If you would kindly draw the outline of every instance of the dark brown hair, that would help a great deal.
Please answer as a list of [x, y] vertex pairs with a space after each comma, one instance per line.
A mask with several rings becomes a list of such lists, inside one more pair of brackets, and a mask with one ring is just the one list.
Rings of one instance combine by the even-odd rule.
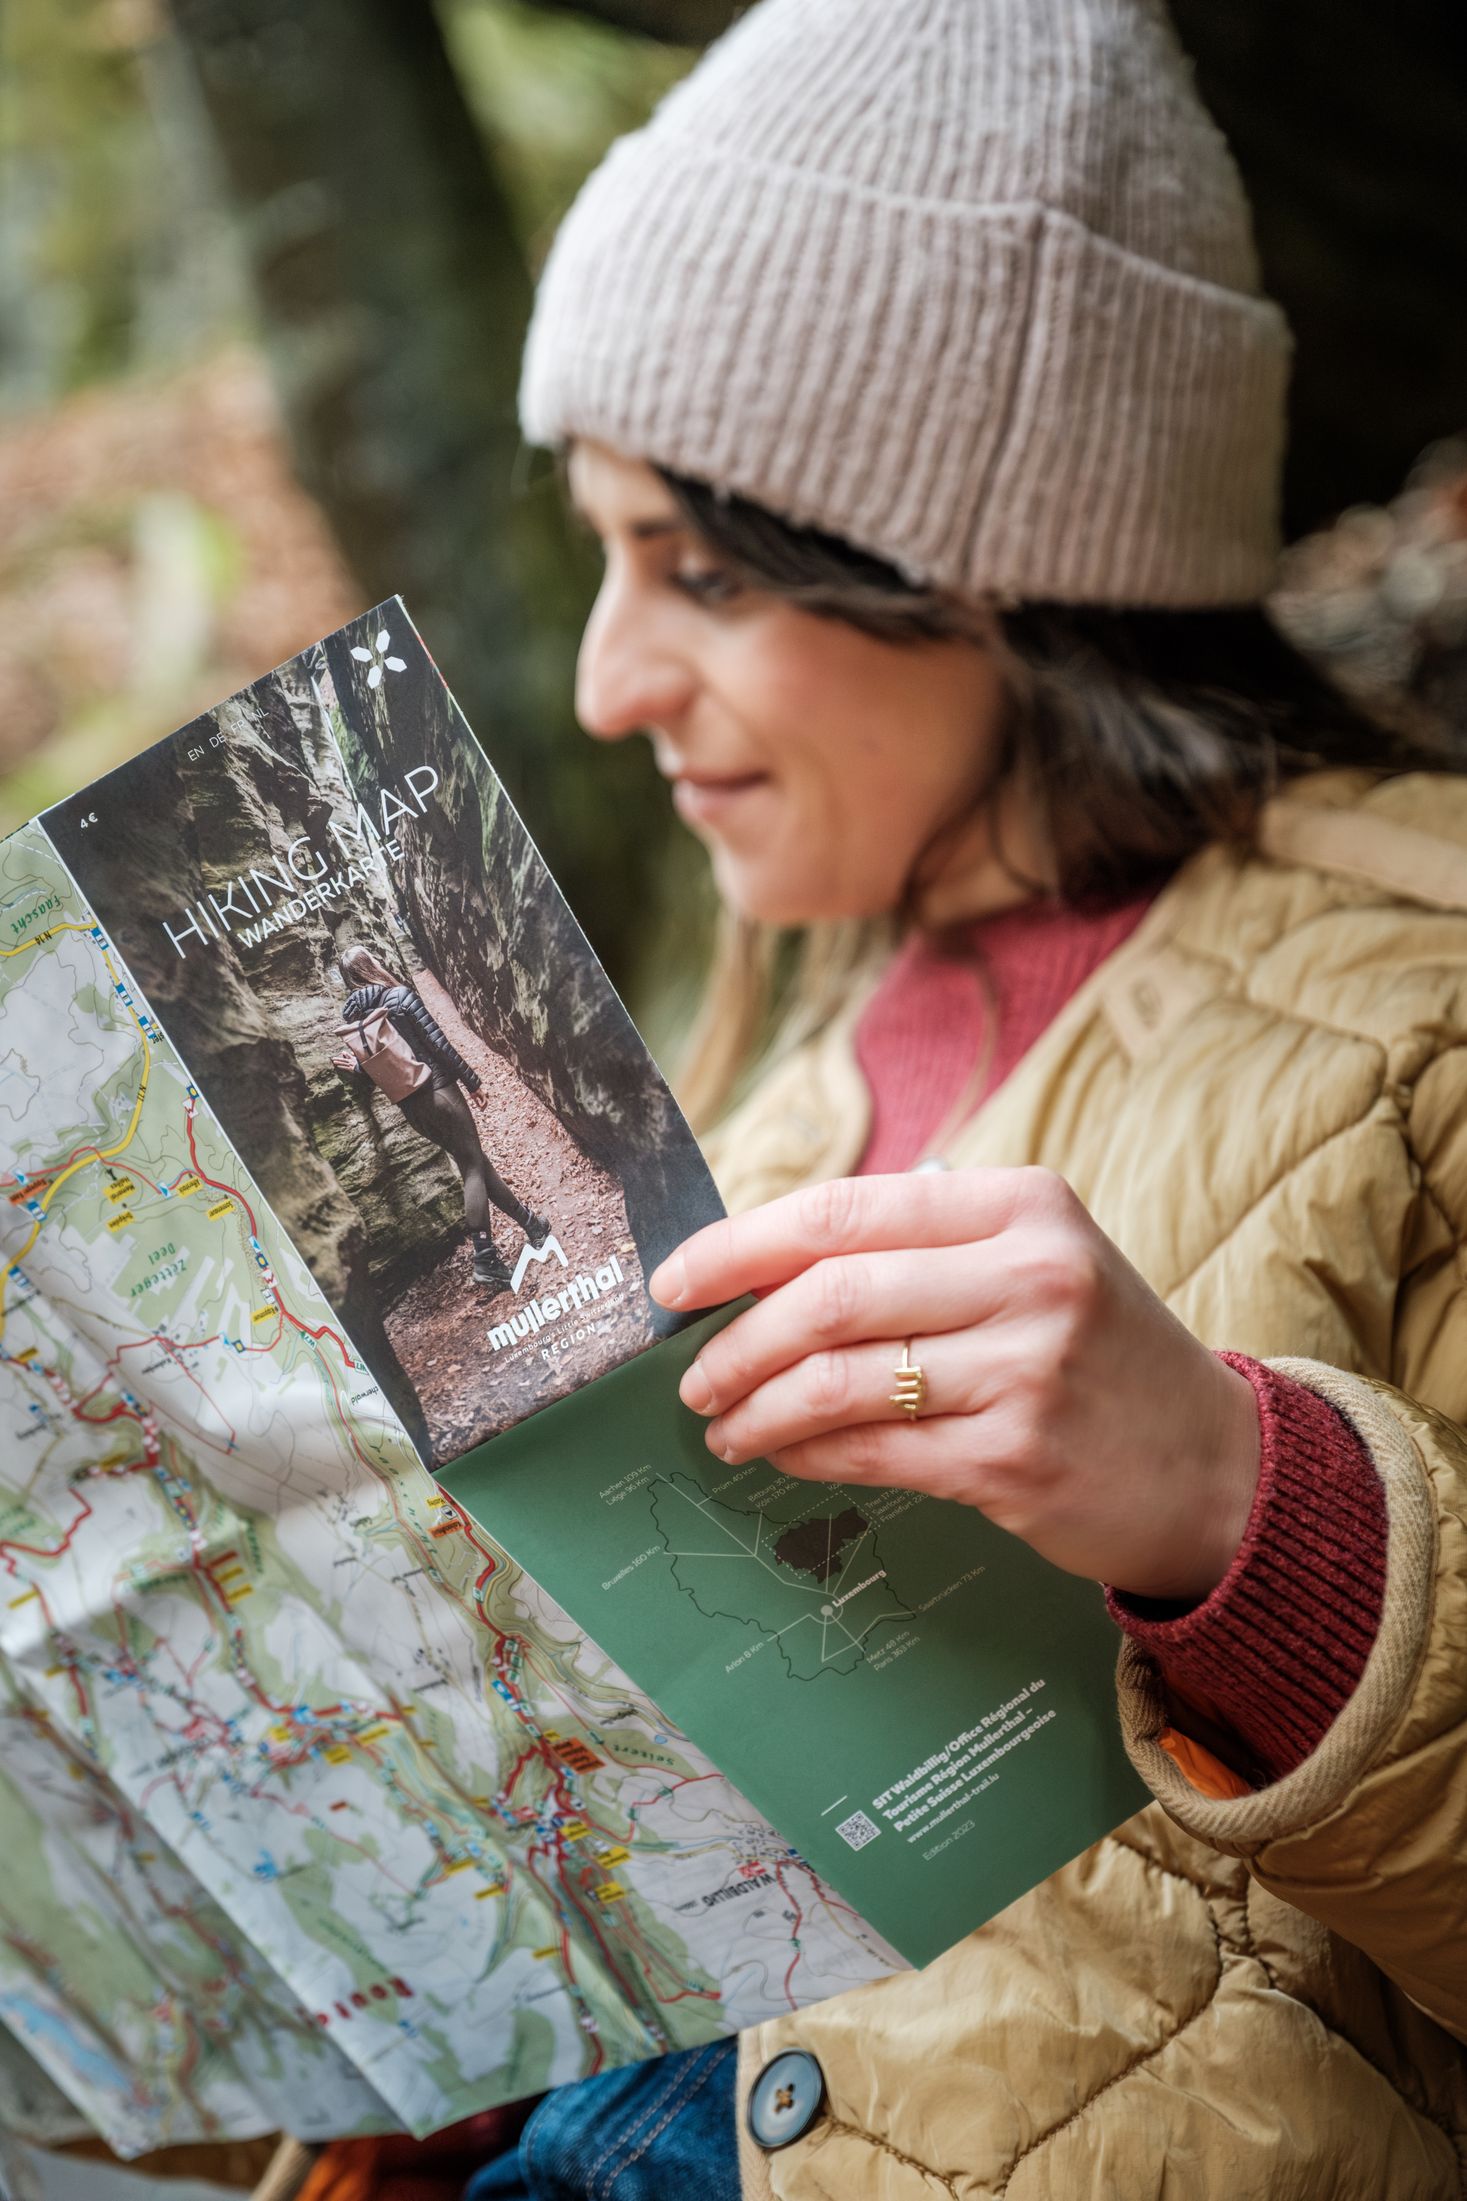
[[363, 945], [358, 943], [348, 947], [340, 956], [338, 966], [343, 978], [349, 987], [371, 983], [384, 983], [395, 985], [401, 982], [386, 964]]
[[[658, 472], [689, 523], [740, 580], [894, 643], [998, 637], [1006, 697], [994, 770], [963, 813], [945, 820], [915, 862], [898, 917], [912, 921], [953, 837], [1005, 779], [1015, 778], [1039, 827], [1047, 876], [1031, 879], [998, 852], [1019, 885], [1072, 906], [1100, 908], [1145, 892], [1211, 841], [1247, 842], [1264, 802], [1295, 776], [1332, 765], [1392, 773], [1465, 768], [1446, 740], [1375, 717], [1338, 690], [1281, 633], [1261, 606], [1192, 610], [980, 603], [910, 580], [889, 562], [816, 529], [794, 526], [755, 503], [660, 467]], [[706, 993], [679, 1079], [680, 1095], [696, 1125], [712, 1122], [768, 1040], [782, 954], [770, 930], [724, 913]], [[805, 936], [779, 1030], [793, 1040], [828, 1017], [876, 945], [880, 926], [812, 927]]]
[[[1198, 610], [1138, 609], [1032, 603], [997, 610], [1008, 690], [1000, 769], [1024, 781], [1048, 844], [1053, 875], [1030, 884], [1075, 905], [1129, 898], [1211, 840], [1246, 840], [1262, 803], [1292, 777], [1322, 767], [1364, 767], [1387, 773], [1464, 767], [1420, 730], [1393, 727], [1344, 696], [1282, 635], [1261, 606]], [[760, 506], [659, 468], [688, 522], [752, 584], [887, 639], [913, 641], [975, 634], [974, 605], [911, 581], [888, 562], [813, 529], [792, 527]]]

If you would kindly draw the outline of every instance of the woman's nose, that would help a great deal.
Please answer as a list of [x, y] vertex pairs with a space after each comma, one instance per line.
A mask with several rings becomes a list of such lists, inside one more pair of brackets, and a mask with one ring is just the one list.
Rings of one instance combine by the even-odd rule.
[[604, 583], [588, 621], [578, 656], [575, 711], [584, 730], [598, 739], [613, 740], [675, 720], [687, 706], [692, 686], [690, 667], [657, 633], [655, 613], [632, 600], [632, 592]]

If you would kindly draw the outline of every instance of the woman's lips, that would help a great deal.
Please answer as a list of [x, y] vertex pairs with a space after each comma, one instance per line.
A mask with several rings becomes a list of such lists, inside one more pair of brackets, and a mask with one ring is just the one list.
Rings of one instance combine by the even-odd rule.
[[769, 774], [758, 772], [742, 775], [697, 777], [678, 775], [674, 781], [673, 802], [679, 816], [689, 825], [713, 828], [727, 823], [751, 797], [769, 785]]

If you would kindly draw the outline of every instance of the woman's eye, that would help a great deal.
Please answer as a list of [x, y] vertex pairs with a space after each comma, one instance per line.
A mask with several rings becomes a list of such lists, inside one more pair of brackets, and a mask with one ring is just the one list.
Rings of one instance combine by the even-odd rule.
[[729, 601], [739, 593], [741, 583], [728, 569], [718, 567], [680, 568], [673, 575], [674, 585], [700, 604], [715, 604]]

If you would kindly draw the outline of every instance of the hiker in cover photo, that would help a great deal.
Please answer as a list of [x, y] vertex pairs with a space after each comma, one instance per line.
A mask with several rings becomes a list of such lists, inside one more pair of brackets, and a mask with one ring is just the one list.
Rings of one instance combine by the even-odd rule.
[[490, 1202], [517, 1224], [538, 1255], [551, 1227], [520, 1201], [487, 1156], [466, 1094], [482, 1109], [488, 1105], [481, 1080], [441, 1029], [418, 992], [366, 948], [358, 944], [345, 951], [338, 967], [351, 990], [337, 1031], [347, 1042], [331, 1059], [345, 1074], [371, 1083], [395, 1104], [413, 1129], [449, 1155], [464, 1182], [464, 1220], [473, 1244], [473, 1282], [498, 1296], [512, 1288], [512, 1271], [495, 1244], [490, 1217]]
[[[303, 652], [48, 814], [47, 829], [219, 1120], [338, 1316], [353, 1389], [369, 1369], [426, 1459], [440, 1466], [638, 1353], [677, 1324], [650, 1300], [644, 1279], [686, 1232], [722, 1212], [697, 1144], [400, 603], [392, 601]], [[244, 1314], [251, 1343], [272, 1334], [270, 1286]]]

